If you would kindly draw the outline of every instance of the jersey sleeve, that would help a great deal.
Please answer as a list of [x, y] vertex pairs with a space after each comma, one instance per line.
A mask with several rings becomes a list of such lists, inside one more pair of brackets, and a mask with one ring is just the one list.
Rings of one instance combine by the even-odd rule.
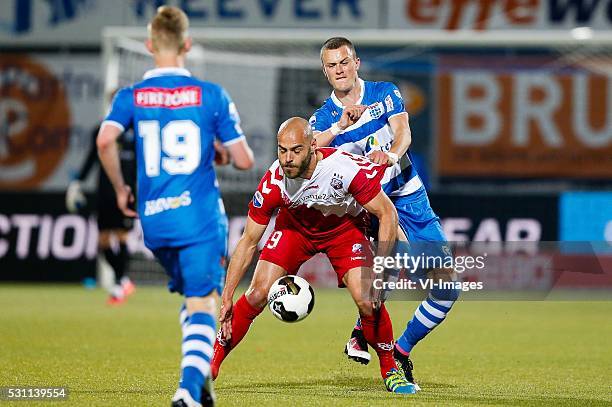
[[235, 143], [241, 140], [245, 137], [240, 124], [240, 118], [236, 106], [227, 92], [222, 88], [220, 88], [220, 92], [218, 109], [216, 113], [216, 126], [217, 136], [224, 146], [227, 146]]
[[275, 177], [275, 170], [273, 166], [264, 176], [261, 180], [255, 193], [249, 204], [248, 216], [254, 221], [259, 224], [264, 225], [268, 224], [275, 210], [281, 206], [282, 200], [281, 191], [277, 185], [272, 184], [272, 178]]
[[395, 84], [388, 82], [382, 87], [379, 101], [382, 100], [385, 107], [385, 115], [387, 120], [392, 117], [398, 114], [406, 112], [402, 96], [398, 88]]
[[386, 165], [378, 165], [374, 164], [371, 168], [361, 167], [349, 185], [348, 190], [359, 204], [363, 206], [365, 205], [375, 198], [382, 189], [381, 186], [381, 181], [384, 175], [386, 169]]
[[129, 88], [124, 88], [117, 92], [117, 93], [113, 99], [110, 110], [102, 124], [101, 127], [107, 124], [112, 125], [118, 128], [123, 132], [132, 124], [134, 108], [133, 107], [133, 90], [130, 86]]
[[325, 109], [325, 105], [324, 105], [313, 113], [309, 120], [309, 124], [314, 132], [322, 132], [328, 130], [332, 124], [329, 112]]

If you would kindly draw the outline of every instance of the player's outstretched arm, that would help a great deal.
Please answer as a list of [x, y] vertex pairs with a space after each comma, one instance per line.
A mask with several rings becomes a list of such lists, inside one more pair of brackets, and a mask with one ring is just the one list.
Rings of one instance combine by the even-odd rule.
[[241, 170], [247, 170], [252, 168], [254, 164], [254, 158], [253, 153], [247, 142], [243, 139], [235, 143], [230, 144], [227, 148], [232, 159], [234, 167]]
[[112, 125], [106, 124], [101, 127], [96, 142], [101, 163], [109, 178], [115, 190], [117, 197], [117, 202], [118, 206], [124, 214], [129, 217], [135, 217], [137, 213], [127, 206], [135, 201], [130, 187], [125, 182], [121, 170], [119, 154], [116, 141], [122, 131], [117, 127]]
[[398, 214], [393, 204], [384, 192], [381, 190], [375, 197], [366, 204], [363, 205], [366, 210], [371, 214], [377, 217], [379, 221], [378, 236], [379, 241], [377, 251], [377, 256], [389, 256], [397, 238], [398, 222]]
[[236, 288], [243, 277], [252, 260], [258, 245], [266, 229], [267, 225], [261, 225], [248, 217], [244, 232], [238, 243], [230, 261], [226, 276], [225, 284], [222, 295], [222, 305], [219, 319], [222, 326], [223, 335], [227, 340], [231, 339], [231, 320], [232, 316], [233, 298]]

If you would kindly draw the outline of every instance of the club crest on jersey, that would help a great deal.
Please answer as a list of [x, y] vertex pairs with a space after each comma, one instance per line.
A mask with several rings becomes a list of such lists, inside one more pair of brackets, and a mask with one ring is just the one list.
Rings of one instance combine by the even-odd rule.
[[358, 243], [354, 243], [352, 247], [352, 253], [358, 254], [359, 253], [363, 253], [363, 248], [362, 244]]
[[334, 174], [330, 182], [330, 184], [335, 190], [339, 190], [342, 189], [343, 185], [342, 179], [342, 175], [335, 173]]
[[398, 98], [402, 99], [402, 97], [398, 89], [394, 89], [394, 93]]
[[309, 124], [312, 126], [314, 126], [316, 122], [316, 116], [314, 115], [312, 116], [311, 116], [309, 120]]
[[377, 102], [368, 106], [371, 118], [373, 119], [377, 119], [381, 117], [384, 112], [383, 106], [381, 102]]
[[252, 203], [253, 201], [253, 206], [257, 208], [261, 208], [262, 207], [264, 202], [264, 198], [260, 191], [256, 191], [253, 197]]

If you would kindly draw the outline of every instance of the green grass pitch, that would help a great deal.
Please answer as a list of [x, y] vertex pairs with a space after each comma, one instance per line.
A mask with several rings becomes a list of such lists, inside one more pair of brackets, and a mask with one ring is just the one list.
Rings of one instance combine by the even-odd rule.
[[[354, 322], [355, 309], [346, 291], [318, 289], [313, 314], [298, 324], [283, 324], [266, 311], [256, 321], [244, 341], [226, 360], [216, 384], [219, 405], [281, 405], [344, 406], [367, 405], [610, 405], [612, 401], [612, 302], [459, 302], [445, 323], [416, 348], [413, 354], [416, 376], [423, 390], [417, 396], [396, 396], [385, 391], [375, 362], [365, 367], [348, 361], [341, 351]], [[169, 295], [163, 288], [141, 287], [125, 306], [113, 308], [104, 305], [105, 295], [101, 290], [88, 291], [79, 286], [29, 285], [0, 285], [0, 386], [69, 386], [70, 393], [68, 402], [14, 402], [0, 401], [0, 405], [167, 406], [177, 384], [180, 347], [178, 319], [179, 295]], [[398, 335], [417, 304], [413, 302], [390, 302], [388, 306]]]

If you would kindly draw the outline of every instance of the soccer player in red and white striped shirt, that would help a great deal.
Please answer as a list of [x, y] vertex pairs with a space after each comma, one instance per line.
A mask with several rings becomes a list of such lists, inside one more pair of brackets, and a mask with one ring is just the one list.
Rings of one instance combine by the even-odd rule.
[[[303, 263], [317, 253], [321, 252], [327, 255], [337, 275], [339, 287], [347, 287], [358, 308], [365, 337], [379, 357], [381, 374], [389, 391], [400, 393], [414, 393], [415, 389], [398, 371], [393, 356], [393, 333], [391, 321], [384, 305], [362, 293], [362, 273], [372, 268], [372, 253], [365, 231], [369, 224], [368, 215], [376, 216], [379, 221], [379, 245], [377, 255], [387, 255], [396, 239], [398, 224], [397, 213], [392, 203], [382, 190], [380, 182], [387, 166], [371, 162], [367, 158], [330, 148], [317, 148], [308, 122], [300, 118], [291, 118], [281, 125], [278, 135], [278, 159], [264, 176], [250, 204], [246, 228], [230, 261], [223, 293], [220, 320], [222, 325], [215, 343], [211, 369], [213, 379], [217, 376], [221, 363], [228, 354], [245, 336], [251, 323], [266, 306], [268, 289], [276, 279], [288, 274], [295, 274]], [[258, 244], [276, 208], [279, 210], [274, 229], [262, 252], [249, 288], [234, 304], [233, 300], [235, 289], [249, 266]]]

